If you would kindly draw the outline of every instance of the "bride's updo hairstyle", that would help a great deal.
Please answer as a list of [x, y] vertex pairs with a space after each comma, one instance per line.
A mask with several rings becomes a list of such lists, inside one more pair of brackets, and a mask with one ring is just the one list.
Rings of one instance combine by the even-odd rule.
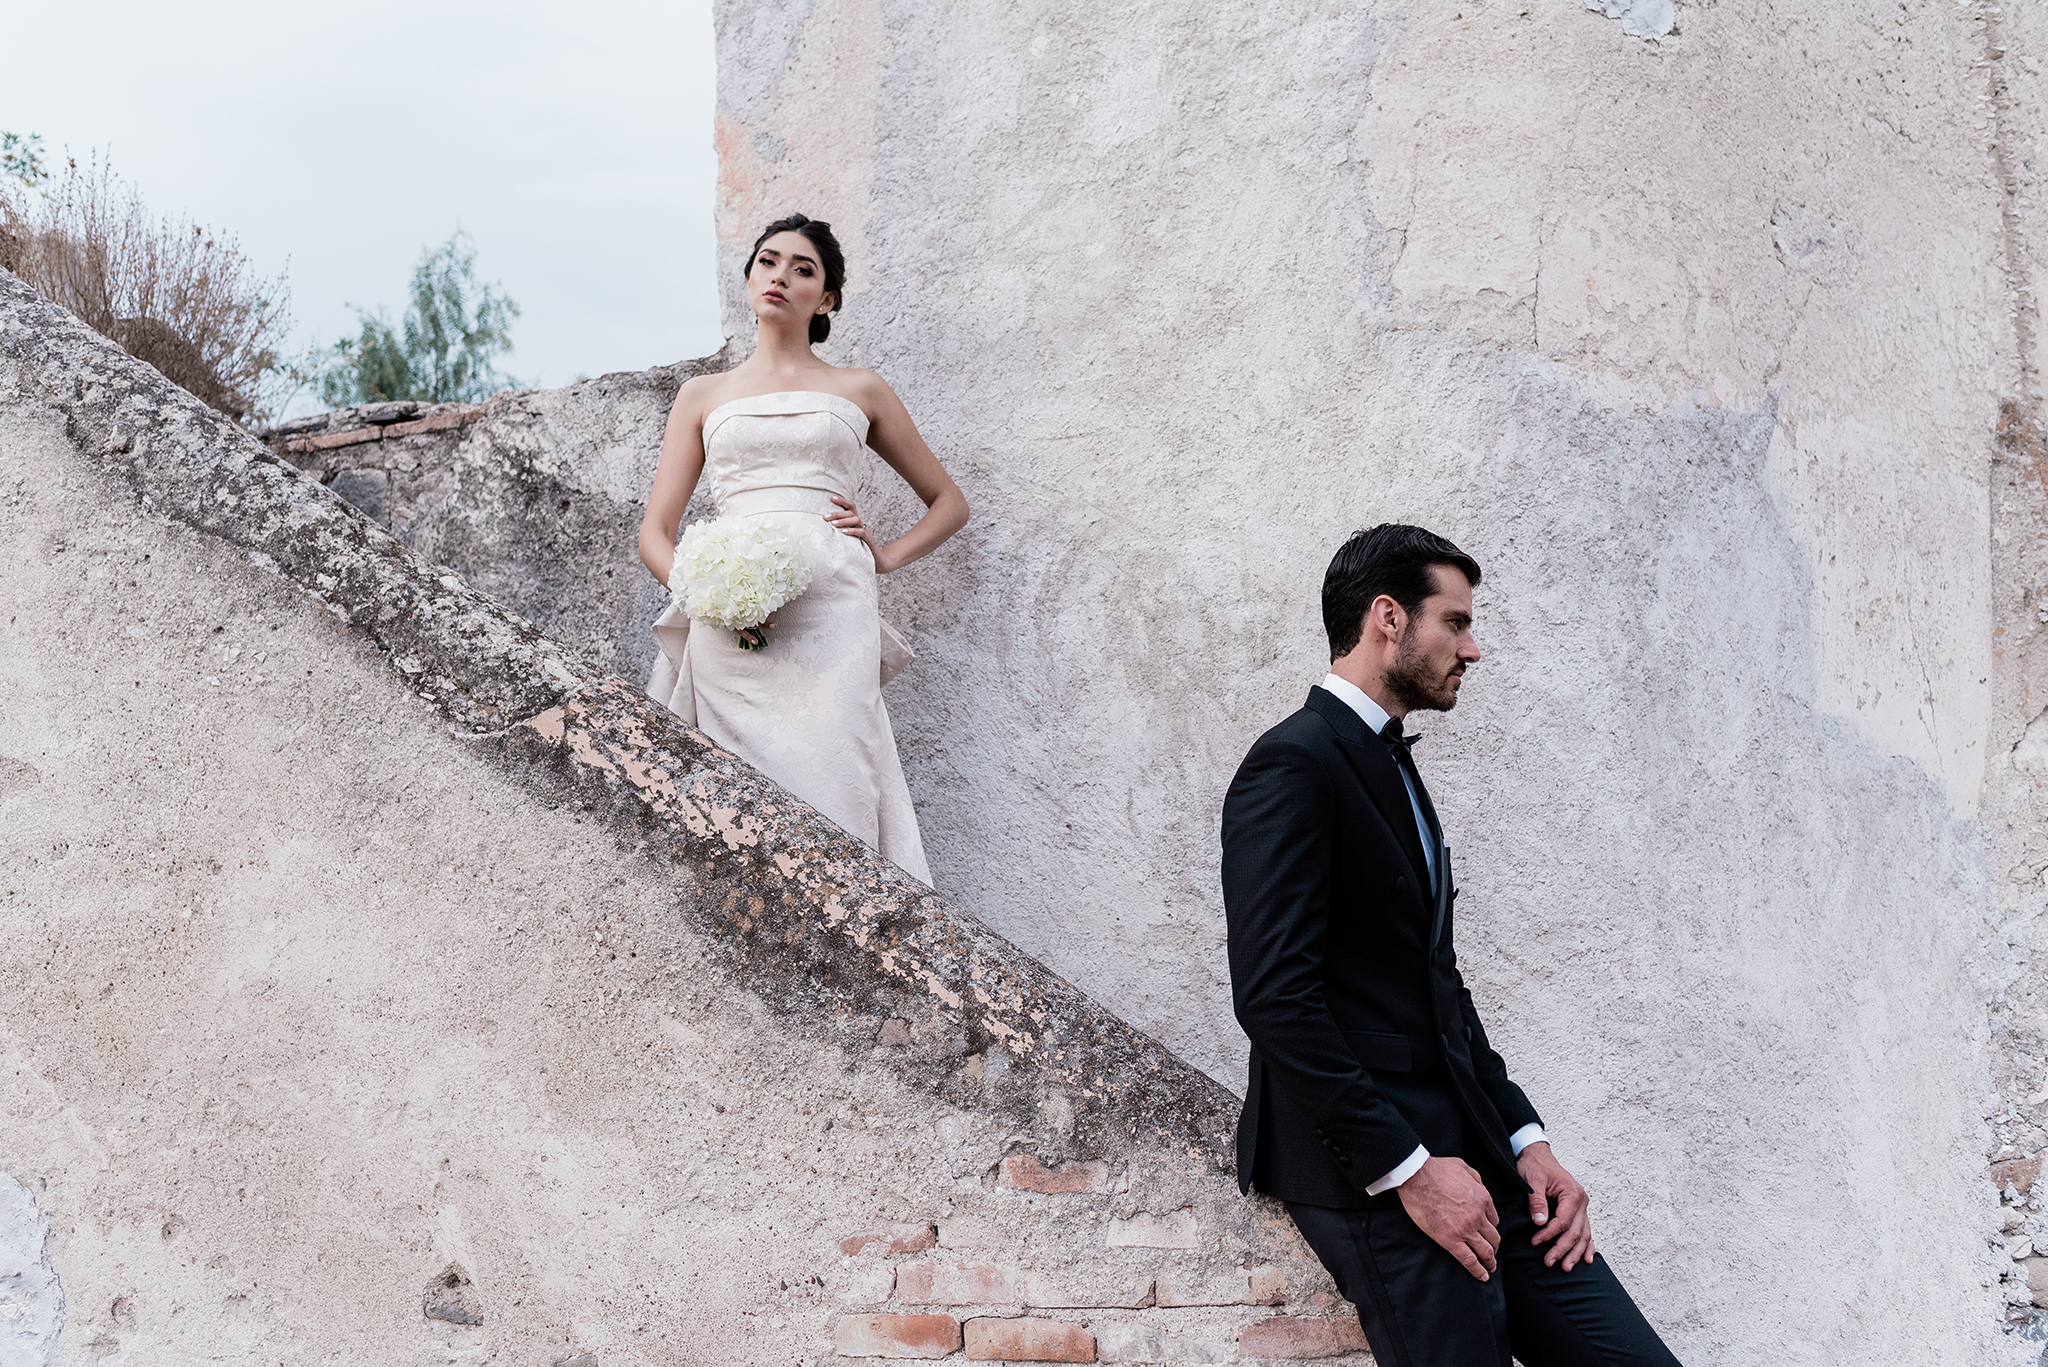
[[[749, 277], [763, 243], [781, 232], [797, 232], [807, 238], [816, 249], [824, 275], [824, 289], [834, 298], [830, 312], [837, 312], [842, 301], [845, 267], [843, 252], [829, 224], [796, 212], [769, 224], [756, 240], [743, 271], [743, 277]], [[826, 341], [831, 329], [830, 318], [822, 314], [812, 316], [809, 325], [809, 341], [814, 345]]]

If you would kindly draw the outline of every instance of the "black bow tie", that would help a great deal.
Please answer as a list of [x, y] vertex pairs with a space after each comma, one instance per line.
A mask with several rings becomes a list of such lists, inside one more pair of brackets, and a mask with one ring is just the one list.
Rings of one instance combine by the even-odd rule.
[[1390, 718], [1378, 734], [1380, 738], [1392, 744], [1408, 747], [1411, 754], [1413, 745], [1422, 738], [1420, 734], [1403, 734], [1403, 723], [1401, 719]]

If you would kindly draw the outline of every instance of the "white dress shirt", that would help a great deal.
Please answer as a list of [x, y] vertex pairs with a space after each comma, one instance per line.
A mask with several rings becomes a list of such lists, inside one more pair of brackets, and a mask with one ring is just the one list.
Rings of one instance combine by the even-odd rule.
[[[1348, 705], [1376, 735], [1392, 719], [1383, 707], [1357, 686], [1331, 672], [1320, 686]], [[1422, 810], [1419, 796], [1405, 766], [1397, 766], [1401, 774], [1424, 850], [1432, 889], [1443, 875], [1438, 869], [1436, 843]], [[1367, 1187], [1368, 1194], [1376, 1195], [1399, 1186], [1421, 1168], [1430, 1155], [1425, 1146], [1419, 1145], [1403, 1162]], [[1532, 1123], [1519, 1128], [1509, 1139], [1515, 1158], [1530, 1144], [1549, 1141], [1540, 1124]]]

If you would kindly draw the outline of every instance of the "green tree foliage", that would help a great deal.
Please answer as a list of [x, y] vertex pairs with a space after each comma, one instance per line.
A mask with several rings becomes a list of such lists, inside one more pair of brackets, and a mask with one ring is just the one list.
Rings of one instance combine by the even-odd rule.
[[8, 131], [0, 131], [0, 177], [12, 178], [32, 188], [48, 178], [49, 173], [44, 164], [40, 135], [33, 134], [23, 135]]
[[357, 308], [359, 334], [353, 339], [343, 339], [314, 359], [318, 391], [323, 401], [336, 408], [392, 400], [473, 403], [517, 382], [496, 370], [497, 359], [511, 352], [510, 329], [520, 307], [496, 287], [479, 283], [474, 269], [475, 249], [466, 233], [458, 230], [443, 246], [425, 251], [412, 277], [410, 306], [396, 328], [381, 310], [373, 314]]

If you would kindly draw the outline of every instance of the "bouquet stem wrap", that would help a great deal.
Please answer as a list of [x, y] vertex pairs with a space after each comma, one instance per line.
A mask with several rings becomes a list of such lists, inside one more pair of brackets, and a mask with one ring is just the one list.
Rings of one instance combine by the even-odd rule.
[[798, 534], [766, 516], [723, 516], [691, 525], [681, 533], [668, 587], [689, 618], [734, 631], [741, 649], [760, 649], [767, 644], [766, 625], [773, 613], [808, 589], [814, 568], [812, 550]]

